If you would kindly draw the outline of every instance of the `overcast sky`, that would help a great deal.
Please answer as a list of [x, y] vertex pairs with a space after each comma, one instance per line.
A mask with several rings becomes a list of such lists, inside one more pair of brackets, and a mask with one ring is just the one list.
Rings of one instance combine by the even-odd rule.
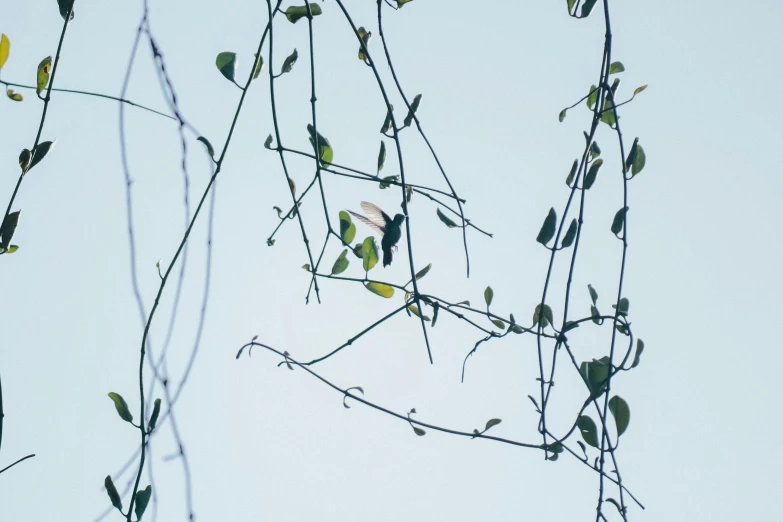
[[[647, 154], [647, 168], [629, 184], [629, 254], [625, 284], [633, 329], [647, 347], [639, 367], [612, 383], [631, 408], [631, 422], [617, 453], [624, 482], [647, 509], [630, 504], [630, 520], [721, 521], [783, 519], [778, 493], [783, 454], [779, 441], [781, 392], [780, 303], [782, 105], [780, 101], [783, 6], [772, 1], [612, 2], [613, 58], [623, 62], [621, 94], [648, 83], [648, 89], [620, 111], [628, 145], [637, 135]], [[254, 336], [305, 361], [329, 352], [402, 303], [400, 292], [387, 301], [350, 282], [321, 281], [321, 304], [306, 304], [308, 259], [296, 221], [285, 222], [272, 248], [265, 243], [278, 221], [273, 206], [288, 208], [290, 197], [277, 155], [261, 146], [273, 129], [266, 73], [252, 86], [217, 184], [209, 304], [198, 356], [175, 412], [191, 468], [194, 512], [198, 521], [592, 520], [597, 494], [597, 475], [571, 457], [548, 463], [538, 451], [431, 432], [418, 438], [408, 425], [357, 404], [345, 410], [340, 396], [302, 371], [289, 371], [267, 352], [235, 360], [237, 349]], [[31, 452], [37, 456], [0, 475], [0, 521], [94, 520], [108, 505], [102, 479], [120, 468], [138, 446], [138, 432], [119, 419], [106, 393], [120, 392], [138, 417], [138, 355], [142, 329], [132, 287], [116, 102], [54, 92], [41, 139], [58, 141], [55, 149], [29, 173], [13, 206], [23, 213], [14, 241], [20, 251], [0, 259], [3, 295], [0, 354], [5, 416], [0, 468]], [[386, 8], [384, 27], [407, 95], [423, 94], [419, 115], [473, 222], [495, 238], [468, 231], [472, 275], [466, 280], [460, 230], [443, 226], [432, 202], [415, 195], [410, 207], [416, 265], [434, 265], [421, 284], [424, 292], [481, 306], [485, 286], [495, 289], [494, 312], [528, 324], [541, 292], [550, 255], [534, 240], [550, 206], [561, 212], [569, 193], [564, 181], [591, 117], [583, 104], [559, 124], [558, 112], [585, 95], [598, 76], [604, 29], [600, 10], [582, 22], [567, 17], [565, 3], [415, 0], [397, 12]], [[537, 395], [538, 360], [533, 336], [512, 336], [485, 345], [468, 361], [465, 382], [460, 382], [463, 358], [483, 335], [443, 313], [430, 332], [434, 365], [428, 363], [419, 322], [401, 313], [315, 369], [341, 387], [362, 386], [368, 399], [403, 414], [415, 406], [420, 420], [469, 432], [495, 417], [504, 420], [491, 434], [526, 442], [540, 443], [528, 394]], [[266, 2], [151, 1], [150, 22], [187, 120], [221, 151], [241, 92], [215, 69], [215, 56], [225, 50], [239, 54], [239, 79], [247, 76], [266, 18]], [[356, 40], [335, 2], [325, 2], [314, 24], [319, 131], [331, 140], [336, 162], [374, 173], [385, 110], [371, 71], [358, 60]], [[157, 262], [168, 265], [184, 229], [183, 181], [176, 123], [139, 109], [126, 109], [140, 291], [148, 311], [158, 288]], [[78, 0], [54, 85], [114, 95], [119, 94], [142, 4]], [[616, 287], [621, 244], [608, 231], [613, 214], [622, 206], [618, 149], [606, 125], [597, 134], [607, 163], [589, 195], [572, 305], [574, 317], [589, 316], [589, 282], [608, 313]], [[0, 30], [11, 39], [11, 53], [1, 79], [31, 85], [40, 59], [55, 53], [62, 22], [53, 0], [0, 4]], [[309, 151], [310, 87], [307, 25], [276, 22], [275, 67], [296, 47], [300, 62], [276, 82], [284, 144]], [[195, 226], [168, 364], [172, 382], [179, 383], [193, 348], [205, 283], [207, 214]], [[0, 99], [0, 200], [6, 203], [16, 183], [18, 151], [33, 144], [43, 105], [30, 90], [23, 103]], [[151, 450], [159, 520], [187, 520], [183, 475], [169, 423], [165, 423]], [[367, 199], [392, 213], [399, 209], [400, 191], [331, 176], [324, 179], [330, 217]], [[585, 392], [572, 368], [561, 366], [550, 414], [555, 432], [569, 428]], [[448, 190], [423, 143], [410, 128], [402, 140], [408, 181]], [[137, 103], [167, 111], [147, 45], [142, 46], [128, 96]], [[211, 172], [202, 145], [187, 137], [191, 211], [207, 184]], [[584, 327], [571, 343], [580, 361], [607, 354], [609, 330]], [[314, 250], [319, 253], [325, 232], [321, 202], [314, 196], [301, 207]], [[355, 22], [373, 32], [369, 50], [380, 59], [374, 2], [349, 0]], [[177, 279], [166, 290], [151, 333], [153, 351], [164, 345]], [[403, 285], [409, 277], [404, 239], [394, 263], [370, 275]], [[288, 168], [300, 191], [313, 179], [312, 162], [291, 156]], [[567, 273], [564, 255], [554, 272], [552, 292], [556, 323]], [[332, 240], [325, 254], [327, 272], [341, 250]], [[385, 175], [398, 173], [391, 140]], [[360, 262], [349, 253], [351, 277], [362, 277]], [[372, 234], [360, 224], [357, 239]]]

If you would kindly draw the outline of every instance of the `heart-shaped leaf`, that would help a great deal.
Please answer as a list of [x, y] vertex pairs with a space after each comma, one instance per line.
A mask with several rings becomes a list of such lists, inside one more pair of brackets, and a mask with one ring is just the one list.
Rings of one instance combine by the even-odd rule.
[[237, 55], [233, 52], [220, 52], [216, 58], [216, 66], [223, 76], [231, 82], [236, 84], [235, 77], [237, 62]]

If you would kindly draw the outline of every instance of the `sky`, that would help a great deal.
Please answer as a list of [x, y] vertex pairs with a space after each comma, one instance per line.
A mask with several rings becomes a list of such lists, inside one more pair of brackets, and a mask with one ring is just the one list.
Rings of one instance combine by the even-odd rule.
[[[650, 86], [620, 112], [626, 142], [638, 136], [647, 154], [646, 168], [629, 183], [629, 248], [625, 287], [633, 330], [647, 345], [639, 367], [617, 378], [612, 389], [630, 404], [631, 421], [617, 451], [624, 483], [647, 508], [630, 505], [629, 520], [716, 521], [783, 519], [777, 492], [783, 453], [779, 442], [782, 357], [776, 329], [783, 281], [779, 268], [782, 184], [778, 159], [783, 108], [779, 98], [782, 6], [777, 2], [753, 0], [742, 3], [664, 0], [650, 4], [612, 2], [613, 58], [624, 62], [620, 92]], [[539, 451], [431, 432], [419, 438], [407, 424], [357, 404], [345, 410], [341, 396], [300, 370], [290, 372], [262, 349], [236, 360], [237, 350], [253, 337], [304, 361], [331, 351], [402, 303], [399, 293], [389, 302], [350, 282], [321, 280], [321, 304], [304, 302], [310, 276], [301, 268], [308, 260], [296, 221], [285, 223], [271, 248], [266, 243], [278, 220], [273, 206], [287, 208], [291, 200], [277, 154], [261, 146], [273, 129], [266, 73], [250, 88], [216, 186], [207, 313], [196, 359], [174, 412], [190, 466], [193, 512], [199, 521], [592, 520], [598, 477], [572, 457], [546, 463]], [[53, 93], [41, 139], [58, 144], [26, 177], [13, 208], [23, 210], [13, 255], [0, 258], [3, 292], [0, 357], [5, 416], [0, 468], [31, 452], [37, 455], [0, 475], [0, 521], [95, 520], [109, 507], [102, 479], [120, 469], [138, 446], [138, 432], [120, 419], [106, 393], [120, 392], [138, 417], [138, 361], [142, 327], [133, 291], [117, 103], [93, 97]], [[540, 295], [550, 255], [535, 239], [550, 206], [560, 215], [569, 193], [564, 181], [591, 119], [583, 103], [559, 123], [558, 112], [583, 97], [598, 75], [604, 31], [600, 10], [581, 22], [567, 17], [565, 2], [495, 2], [480, 9], [466, 1], [414, 0], [398, 11], [385, 9], [384, 27], [400, 80], [408, 96], [423, 94], [418, 115], [471, 219], [494, 238], [468, 231], [471, 273], [466, 279], [461, 234], [438, 221], [434, 203], [415, 195], [409, 207], [417, 268], [433, 263], [421, 291], [481, 306], [485, 286], [494, 288], [493, 312], [528, 323]], [[492, 418], [503, 419], [490, 434], [538, 444], [537, 416], [526, 395], [537, 394], [538, 361], [533, 336], [512, 336], [483, 345], [469, 361], [461, 383], [462, 362], [481, 334], [443, 313], [429, 333], [434, 364], [430, 365], [416, 318], [398, 315], [314, 369], [340, 387], [361, 386], [367, 399], [403, 414], [415, 407], [422, 421], [470, 432]], [[218, 52], [238, 53], [240, 78], [246, 78], [266, 20], [265, 2], [150, 1], [150, 23], [187, 121], [221, 151], [241, 92], [214, 67]], [[139, 289], [148, 311], [160, 282], [155, 263], [168, 264], [183, 233], [186, 216], [177, 125], [164, 118], [129, 106], [125, 113]], [[334, 1], [314, 20], [318, 129], [332, 144], [336, 163], [374, 172], [385, 108], [370, 70], [358, 60], [356, 39]], [[65, 39], [55, 86], [118, 96], [142, 9], [141, 1], [118, 4], [80, 0]], [[576, 316], [589, 316], [588, 282], [596, 288], [605, 313], [616, 291], [620, 246], [608, 227], [622, 200], [617, 145], [605, 125], [597, 135], [606, 163], [589, 196], [571, 309]], [[0, 4], [0, 29], [12, 42], [0, 79], [31, 85], [40, 59], [55, 52], [63, 21], [52, 1]], [[275, 25], [275, 69], [295, 47], [300, 61], [276, 82], [280, 127], [286, 146], [309, 151], [310, 85], [307, 25], [279, 19]], [[180, 383], [196, 339], [207, 271], [208, 214], [194, 226], [168, 360], [171, 381]], [[0, 99], [0, 197], [8, 200], [18, 177], [17, 155], [33, 143], [43, 104], [27, 89], [23, 103]], [[185, 481], [170, 423], [161, 424], [151, 452], [158, 520], [187, 520]], [[331, 176], [324, 179], [330, 219], [368, 199], [393, 214], [400, 203], [400, 191]], [[401, 134], [408, 181], [447, 189], [421, 138], [410, 128]], [[167, 111], [147, 44], [140, 51], [127, 96], [136, 103]], [[562, 367], [550, 416], [555, 430], [569, 428], [585, 392], [572, 369]], [[202, 144], [187, 135], [188, 197], [191, 213], [212, 174]], [[581, 361], [606, 354], [609, 329], [580, 328], [571, 341]], [[177, 278], [166, 289], [150, 333], [155, 353], [167, 339]], [[374, 2], [347, 1], [353, 19], [373, 33], [369, 49], [380, 61]], [[325, 233], [322, 203], [312, 197], [301, 207], [312, 245], [319, 250]], [[373, 268], [372, 276], [403, 283], [409, 278], [405, 240], [392, 266]], [[312, 161], [287, 155], [291, 176], [301, 191], [313, 177]], [[552, 292], [556, 323], [568, 269], [558, 257]], [[342, 250], [332, 240], [325, 255], [327, 270]], [[391, 140], [384, 175], [398, 173]], [[350, 255], [350, 277], [362, 277], [358, 261]], [[360, 224], [357, 239], [372, 234]]]

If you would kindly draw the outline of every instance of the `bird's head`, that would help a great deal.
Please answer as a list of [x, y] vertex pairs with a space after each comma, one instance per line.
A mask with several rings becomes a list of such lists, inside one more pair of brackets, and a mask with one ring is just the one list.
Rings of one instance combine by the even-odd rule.
[[405, 219], [405, 216], [402, 214], [396, 214], [393, 220], [393, 224], [396, 226], [401, 226]]

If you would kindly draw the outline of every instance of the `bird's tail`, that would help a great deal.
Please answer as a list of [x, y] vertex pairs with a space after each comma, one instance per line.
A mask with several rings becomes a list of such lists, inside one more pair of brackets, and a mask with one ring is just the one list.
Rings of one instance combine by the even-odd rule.
[[385, 267], [391, 264], [392, 260], [392, 251], [390, 247], [388, 248], [384, 248], [383, 251], [383, 266]]

